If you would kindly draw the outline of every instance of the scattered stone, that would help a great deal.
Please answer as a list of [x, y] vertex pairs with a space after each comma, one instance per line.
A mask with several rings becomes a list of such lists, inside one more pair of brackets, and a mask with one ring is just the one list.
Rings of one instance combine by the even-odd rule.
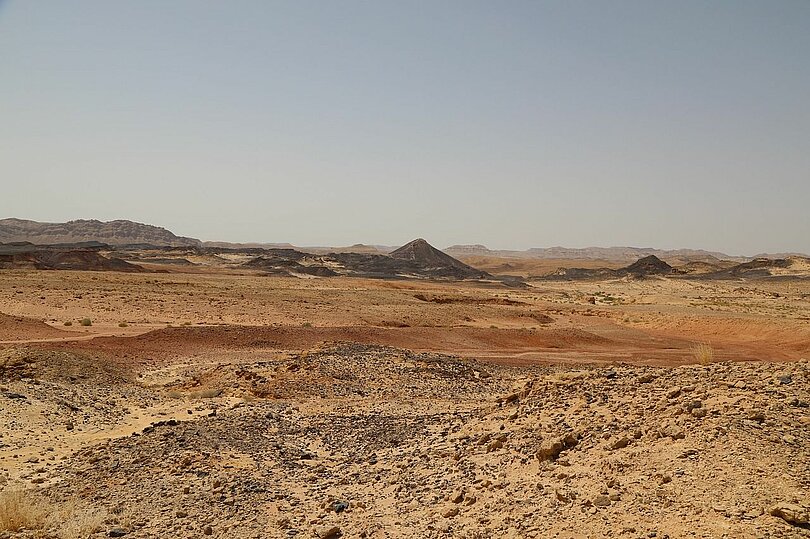
[[623, 436], [615, 441], [610, 445], [611, 450], [616, 450], [620, 449], [625, 448], [630, 444], [630, 440], [627, 436]]
[[765, 421], [766, 417], [764, 413], [760, 410], [752, 410], [747, 414], [747, 418], [752, 421], [755, 421], [760, 423]]
[[459, 508], [454, 506], [445, 510], [441, 515], [445, 518], [452, 518], [458, 515], [459, 513]]
[[320, 539], [334, 539], [342, 536], [341, 529], [337, 526], [326, 526], [316, 530], [316, 536]]
[[768, 512], [772, 516], [778, 517], [793, 525], [800, 526], [805, 526], [810, 524], [810, 511], [806, 508], [795, 504], [781, 503], [771, 507]]

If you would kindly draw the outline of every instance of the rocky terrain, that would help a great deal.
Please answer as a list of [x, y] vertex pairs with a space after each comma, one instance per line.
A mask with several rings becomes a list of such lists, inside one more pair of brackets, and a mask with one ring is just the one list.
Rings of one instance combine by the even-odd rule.
[[551, 274], [537, 277], [538, 279], [557, 280], [601, 280], [618, 279], [626, 277], [642, 278], [652, 276], [668, 276], [690, 278], [727, 280], [782, 278], [810, 278], [810, 259], [796, 256], [783, 259], [758, 258], [751, 261], [734, 264], [714, 264], [707, 262], [692, 262], [681, 267], [674, 267], [654, 255], [649, 255], [625, 267], [615, 269], [609, 268], [581, 268], [575, 267], [561, 268]]
[[[810, 258], [800, 254], [763, 255], [756, 258], [734, 257], [721, 253], [687, 249], [671, 250], [625, 247], [572, 249], [559, 247], [521, 251], [491, 250], [482, 245], [455, 245], [441, 251], [420, 238], [398, 248], [360, 244], [338, 248], [318, 247], [298, 248], [288, 244], [207, 242], [178, 236], [163, 228], [122, 220], [113, 221], [79, 220], [66, 223], [43, 223], [12, 218], [0, 220], [0, 268], [73, 269], [139, 271], [135, 266], [145, 262], [149, 271], [176, 271], [179, 266], [185, 271], [198, 266], [203, 272], [214, 268], [229, 272], [257, 271], [265, 274], [308, 278], [344, 276], [390, 279], [470, 279], [498, 281], [512, 287], [523, 287], [525, 279], [558, 280], [604, 280], [673, 274], [719, 280], [800, 277], [810, 276]], [[131, 262], [128, 266], [118, 261]]]
[[[275, 274], [243, 264], [275, 255], [264, 248], [246, 252], [169, 247], [125, 252], [149, 272], [1, 270], [0, 280], [0, 538], [176, 537], [563, 538], [810, 537], [810, 438], [810, 288], [796, 276], [726, 279], [683, 278], [652, 258], [634, 266], [650, 274], [602, 280], [532, 281], [524, 288], [506, 287], [494, 280], [431, 278], [366, 279], [340, 274], [345, 265], [323, 263], [337, 276]], [[317, 254], [280, 250], [277, 258], [310, 267]], [[91, 251], [113, 258], [123, 252], [96, 246]], [[414, 262], [385, 256], [394, 265]]]
[[471, 267], [447, 255], [420, 239], [412, 242], [389, 254], [359, 249], [317, 254], [290, 248], [246, 248], [230, 249], [213, 247], [142, 249], [118, 250], [110, 255], [137, 263], [150, 263], [156, 267], [168, 265], [197, 265], [207, 267], [214, 266], [231, 271], [252, 270], [271, 275], [306, 277], [324, 277], [345, 276], [384, 279], [494, 279], [488, 273]]
[[[562, 247], [532, 248], [520, 251], [516, 250], [492, 250], [483, 245], [453, 245], [443, 250], [448, 254], [457, 257], [483, 256], [522, 259], [547, 259], [570, 260], [596, 260], [628, 264], [638, 259], [653, 255], [675, 265], [679, 265], [697, 261], [715, 263], [721, 261], [729, 261], [743, 262], [749, 259], [745, 257], [728, 255], [724, 253], [695, 249], [679, 249], [669, 250], [650, 248], [626, 247], [600, 247], [572, 248]], [[775, 256], [762, 254], [757, 256], [768, 257]]]
[[186, 365], [136, 372], [79, 355], [18, 348], [5, 351], [2, 375], [3, 418], [7, 427], [0, 449], [5, 494], [26, 486], [27, 504], [64, 515], [61, 524], [33, 518], [30, 531], [5, 532], [8, 537], [165, 536], [202, 537], [809, 537], [807, 492], [810, 487], [810, 363], [695, 364], [674, 369], [612, 365], [601, 367], [504, 367], [451, 357], [376, 346], [342, 344], [284, 356], [232, 360], [215, 365]]

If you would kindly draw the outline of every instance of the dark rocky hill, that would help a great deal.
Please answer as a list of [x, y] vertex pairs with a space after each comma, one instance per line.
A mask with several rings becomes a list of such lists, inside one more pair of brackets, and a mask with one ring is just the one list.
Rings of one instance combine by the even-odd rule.
[[626, 267], [617, 271], [637, 276], [658, 275], [664, 275], [674, 273], [674, 268], [654, 255], [650, 255], [640, 259]]
[[109, 258], [99, 253], [98, 249], [88, 248], [65, 248], [20, 244], [0, 244], [0, 269], [29, 269], [111, 271], [136, 272], [145, 271], [142, 267], [117, 258]]
[[457, 278], [483, 278], [488, 277], [487, 273], [471, 267], [430, 245], [426, 240], [419, 238], [408, 243], [390, 253], [391, 258], [410, 262], [426, 271], [438, 271]]
[[145, 244], [159, 246], [201, 246], [200, 240], [177, 236], [164, 228], [125, 220], [117, 220], [105, 222], [94, 220], [77, 220], [64, 223], [48, 223], [12, 218], [0, 219], [0, 242], [6, 243], [17, 242], [28, 242], [39, 245], [88, 242], [92, 241], [113, 245], [122, 245]]

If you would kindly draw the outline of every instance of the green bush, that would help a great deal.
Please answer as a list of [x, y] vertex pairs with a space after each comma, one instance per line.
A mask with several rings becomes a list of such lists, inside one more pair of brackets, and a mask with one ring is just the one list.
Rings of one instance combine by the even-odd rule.
[[81, 326], [91, 326], [92, 324], [92, 320], [88, 318], [85, 318], [80, 321]]

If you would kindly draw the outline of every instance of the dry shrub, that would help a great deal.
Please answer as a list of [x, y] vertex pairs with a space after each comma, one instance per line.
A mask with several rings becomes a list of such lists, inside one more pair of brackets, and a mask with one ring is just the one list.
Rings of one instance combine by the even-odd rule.
[[704, 343], [700, 343], [692, 347], [692, 353], [694, 357], [698, 362], [698, 363], [705, 364], [711, 363], [714, 358], [714, 351], [712, 347], [708, 344]]
[[73, 499], [57, 505], [51, 503], [26, 491], [15, 490], [0, 493], [0, 531], [17, 532], [21, 530], [48, 530], [47, 536], [62, 539], [84, 539], [103, 530], [110, 515], [105, 511], [88, 507], [79, 500]]
[[24, 529], [40, 529], [46, 524], [46, 511], [39, 502], [35, 500], [26, 492], [18, 490], [0, 492], [0, 531], [10, 531], [15, 532]]
[[204, 399], [215, 398], [219, 396], [223, 393], [223, 389], [206, 389], [198, 391], [189, 393], [189, 397], [192, 399]]
[[76, 500], [71, 500], [53, 510], [47, 518], [47, 527], [58, 530], [58, 536], [62, 539], [85, 539], [93, 534], [104, 530], [106, 521], [109, 515], [106, 511], [87, 507]]

